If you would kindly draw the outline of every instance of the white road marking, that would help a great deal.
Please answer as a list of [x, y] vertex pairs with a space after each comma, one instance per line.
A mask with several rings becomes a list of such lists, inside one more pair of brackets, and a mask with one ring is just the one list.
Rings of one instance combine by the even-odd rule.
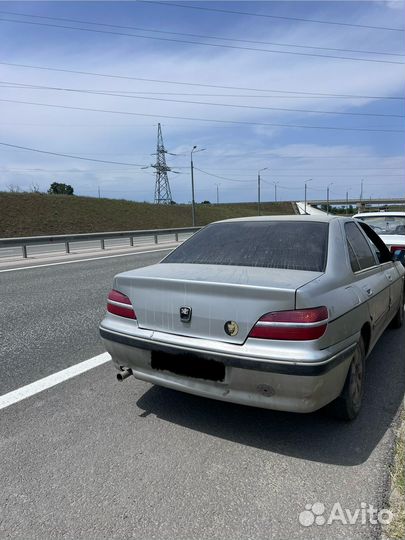
[[177, 243], [166, 248], [151, 250], [130, 253], [111, 255], [107, 256], [95, 257], [83, 259], [79, 259], [71, 261], [63, 261], [59, 262], [28, 266], [24, 267], [20, 267], [0, 270], [0, 273], [16, 271], [37, 268], [67, 264], [71, 264], [90, 261], [96, 260], [113, 258], [131, 256], [142, 254], [156, 253], [170, 250], [179, 244]]
[[85, 372], [106, 363], [111, 360], [111, 356], [106, 352], [99, 355], [75, 365], [36, 381], [32, 383], [0, 396], [0, 410], [32, 396]]

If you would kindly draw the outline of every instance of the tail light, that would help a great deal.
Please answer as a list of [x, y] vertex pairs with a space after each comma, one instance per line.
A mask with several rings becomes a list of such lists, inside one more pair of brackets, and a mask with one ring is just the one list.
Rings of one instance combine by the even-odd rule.
[[405, 250], [405, 245], [392, 245], [390, 248], [392, 254], [396, 252], [394, 251], [401, 250]]
[[120, 292], [115, 290], [111, 290], [108, 295], [107, 306], [107, 311], [113, 314], [123, 317], [131, 319], [136, 319], [136, 315], [130, 300], [127, 296]]
[[284, 311], [268, 313], [262, 316], [252, 329], [249, 336], [254, 338], [265, 339], [302, 341], [307, 340], [312, 340], [320, 338], [326, 332], [328, 317], [328, 309], [324, 306], [314, 308], [298, 310]]

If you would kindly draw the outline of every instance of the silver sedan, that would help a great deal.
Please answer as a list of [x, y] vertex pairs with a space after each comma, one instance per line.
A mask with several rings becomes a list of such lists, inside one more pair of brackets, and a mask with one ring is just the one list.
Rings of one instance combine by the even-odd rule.
[[329, 216], [278, 216], [237, 219], [213, 223], [202, 229], [172, 252], [158, 264], [117, 275], [107, 301], [107, 312], [100, 326], [100, 333], [122, 380], [130, 375], [147, 382], [219, 400], [272, 409], [305, 413], [328, 405], [341, 418], [351, 420], [359, 413], [363, 394], [366, 359], [388, 325], [399, 327], [403, 324], [404, 284], [404, 267], [395, 259], [375, 232], [365, 224], [353, 219]]

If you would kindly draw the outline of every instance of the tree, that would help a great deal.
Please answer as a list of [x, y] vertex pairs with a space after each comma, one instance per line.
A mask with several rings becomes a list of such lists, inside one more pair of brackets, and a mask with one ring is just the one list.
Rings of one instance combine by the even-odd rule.
[[67, 184], [55, 182], [53, 182], [50, 187], [48, 191], [49, 194], [56, 194], [73, 195], [74, 191], [73, 187]]

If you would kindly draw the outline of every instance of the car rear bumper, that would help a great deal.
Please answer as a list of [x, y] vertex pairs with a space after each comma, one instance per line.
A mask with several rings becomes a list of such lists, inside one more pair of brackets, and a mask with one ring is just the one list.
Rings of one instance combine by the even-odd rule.
[[[347, 344], [339, 351], [323, 351], [322, 357], [311, 361], [306, 360], [298, 361], [251, 357], [235, 353], [227, 354], [166, 343], [148, 338], [130, 335], [101, 326], [100, 333], [107, 350], [111, 355], [117, 369], [130, 368], [136, 378], [155, 384], [198, 395], [215, 399], [271, 409], [305, 413], [319, 409], [337, 397], [342, 389], [356, 343]], [[191, 377], [152, 367], [152, 356], [157, 354], [173, 356], [191, 354], [194, 358], [222, 363], [225, 367], [223, 380], [217, 381]]]

